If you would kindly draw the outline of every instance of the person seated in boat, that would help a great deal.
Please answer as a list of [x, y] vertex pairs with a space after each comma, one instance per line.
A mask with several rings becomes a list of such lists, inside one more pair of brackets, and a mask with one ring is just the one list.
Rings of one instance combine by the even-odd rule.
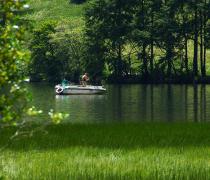
[[88, 73], [85, 73], [82, 77], [82, 85], [85, 86], [86, 86], [88, 81], [89, 81]]

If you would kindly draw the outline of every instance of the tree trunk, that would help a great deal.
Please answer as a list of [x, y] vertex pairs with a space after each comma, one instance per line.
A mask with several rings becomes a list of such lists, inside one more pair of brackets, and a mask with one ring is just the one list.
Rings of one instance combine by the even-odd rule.
[[188, 42], [187, 35], [185, 35], [185, 64], [186, 72], [189, 73], [188, 60]]
[[147, 64], [146, 51], [146, 46], [144, 42], [143, 47], [142, 53], [143, 59], [143, 69], [144, 75], [148, 75], [148, 69]]
[[[122, 44], [123, 46], [122, 41], [122, 37], [119, 37], [118, 41], [117, 42], [117, 57], [118, 55], [117, 60], [118, 58], [117, 63], [117, 76], [120, 77], [122, 76]], [[122, 11], [121, 0], [119, 0], [118, 5], [118, 23], [117, 23], [119, 27], [121, 25], [123, 20], [122, 17], [123, 19], [122, 15]]]
[[200, 58], [201, 72], [202, 77], [204, 77], [204, 73], [205, 75], [204, 70], [203, 55], [203, 14], [201, 10], [200, 13]]
[[129, 59], [128, 57], [129, 65], [129, 72], [131, 76], [132, 74], [132, 69], [131, 65], [132, 67], [131, 58], [131, 54], [129, 54]]
[[151, 50], [150, 65], [150, 70], [153, 75], [154, 63], [154, 46], [153, 33], [154, 19], [154, 15], [152, 11], [152, 15], [151, 19], [152, 23], [151, 21], [152, 25], [151, 38]]
[[167, 57], [166, 55], [167, 59], [168, 68], [167, 71], [167, 76], [170, 77], [171, 77], [172, 71], [172, 65], [171, 60], [172, 60], [171, 56], [171, 52], [169, 50], [167, 53]]
[[[148, 74], [148, 66], [147, 68], [148, 64], [146, 54], [146, 44], [144, 39], [142, 52], [143, 64], [143, 74], [146, 75]], [[143, 27], [142, 27], [144, 31], [145, 27], [145, 19], [144, 14], [145, 16], [144, 12], [145, 14], [144, 9], [144, 0], [141, 1], [142, 14], [141, 14], [143, 23]]]
[[203, 38], [204, 44], [203, 42], [204, 47], [202, 48], [204, 48], [203, 57], [203, 75], [205, 78], [206, 74], [206, 49], [207, 51], [206, 42], [206, 30], [207, 16], [207, 11], [206, 10], [207, 6], [206, 8], [207, 2], [206, 0], [205, 0], [205, 4], [204, 9], [205, 7], [204, 11], [204, 15], [203, 30]]
[[167, 46], [166, 57], [168, 69], [167, 67], [167, 75], [170, 79], [172, 72], [172, 48], [170, 43], [172, 42], [168, 41]]
[[117, 76], [120, 77], [122, 76], [122, 47], [120, 43], [119, 42], [118, 49], [118, 57], [117, 70], [118, 68], [117, 72]]
[[194, 25], [194, 50], [193, 65], [193, 69], [194, 77], [198, 76], [198, 15], [197, 4], [197, 0], [195, 3], [195, 13], [194, 17], [195, 15], [194, 20], [195, 20]]

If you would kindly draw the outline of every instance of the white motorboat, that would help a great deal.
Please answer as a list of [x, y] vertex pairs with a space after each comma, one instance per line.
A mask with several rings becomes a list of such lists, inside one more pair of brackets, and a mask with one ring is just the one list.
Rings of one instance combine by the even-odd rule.
[[106, 89], [101, 86], [95, 86], [87, 85], [89, 86], [75, 85], [68, 85], [64, 86], [60, 85], [56, 85], [55, 87], [55, 91], [57, 95], [74, 95], [78, 94], [76, 95], [91, 94], [102, 94], [106, 92]]

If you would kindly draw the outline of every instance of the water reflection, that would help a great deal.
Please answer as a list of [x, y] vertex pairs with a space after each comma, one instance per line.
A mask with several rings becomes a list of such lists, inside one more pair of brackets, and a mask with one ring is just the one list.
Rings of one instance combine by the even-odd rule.
[[198, 88], [195, 84], [195, 86], [193, 86], [193, 90], [194, 88], [193, 92], [194, 96], [193, 97], [193, 102], [194, 100], [193, 105], [194, 117], [194, 121], [197, 122], [198, 120]]
[[110, 85], [106, 87], [108, 92], [104, 95], [87, 95], [59, 96], [55, 96], [53, 86], [45, 85], [29, 85], [29, 88], [34, 97], [34, 104], [43, 109], [48, 110], [52, 108], [58, 111], [69, 113], [70, 117], [67, 121], [76, 122], [126, 122], [155, 121], [166, 121], [170, 122], [181, 121], [193, 121], [197, 122], [210, 120], [210, 85], [199, 85], [195, 86], [191, 85]]
[[206, 121], [207, 120], [206, 117], [207, 119], [206, 114], [206, 107], [207, 109], [206, 104], [206, 86], [205, 85], [201, 85], [200, 96], [201, 96], [200, 99], [200, 110], [201, 118], [200, 116], [201, 120], [202, 121]]
[[151, 115], [151, 121], [154, 121], [154, 87], [152, 84], [150, 87], [150, 101]]
[[68, 95], [64, 96], [60, 95], [55, 95], [56, 102], [60, 102], [58, 101], [64, 102], [62, 101], [76, 100], [81, 101], [79, 100], [88, 101], [94, 101], [96, 99], [104, 99], [105, 97], [105, 95], [72, 95], [66, 96]]

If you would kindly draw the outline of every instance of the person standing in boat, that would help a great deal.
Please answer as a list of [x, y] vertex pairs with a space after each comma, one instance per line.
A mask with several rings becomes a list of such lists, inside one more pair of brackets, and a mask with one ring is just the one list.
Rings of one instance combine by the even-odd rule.
[[82, 77], [82, 85], [85, 86], [86, 86], [88, 81], [89, 81], [88, 73], [85, 73]]

